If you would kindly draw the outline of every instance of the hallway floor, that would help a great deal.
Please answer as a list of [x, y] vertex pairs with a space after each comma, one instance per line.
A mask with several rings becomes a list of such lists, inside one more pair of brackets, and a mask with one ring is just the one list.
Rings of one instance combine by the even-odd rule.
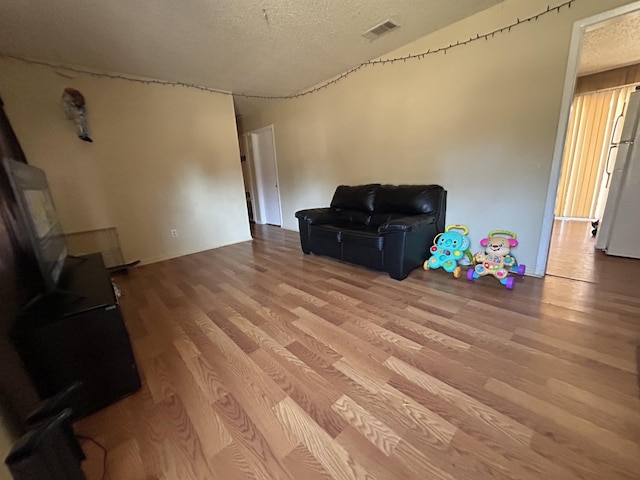
[[[547, 270], [547, 275], [598, 284], [603, 283], [616, 277], [631, 269], [640, 268], [640, 260], [609, 256], [600, 251], [595, 249], [596, 237], [591, 235], [591, 222], [586, 222], [570, 220], [555, 220], [553, 230]], [[638, 288], [633, 285], [627, 285], [629, 289]], [[614, 282], [618, 287], [622, 287], [619, 282]]]

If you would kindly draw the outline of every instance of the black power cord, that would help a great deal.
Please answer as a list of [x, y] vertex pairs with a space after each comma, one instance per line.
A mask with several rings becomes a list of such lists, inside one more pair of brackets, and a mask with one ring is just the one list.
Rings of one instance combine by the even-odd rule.
[[106, 476], [107, 466], [107, 456], [108, 452], [106, 447], [102, 444], [96, 440], [94, 438], [82, 435], [75, 435], [78, 439], [87, 441], [91, 442], [101, 449], [103, 453], [103, 471], [101, 479], [104, 480]]

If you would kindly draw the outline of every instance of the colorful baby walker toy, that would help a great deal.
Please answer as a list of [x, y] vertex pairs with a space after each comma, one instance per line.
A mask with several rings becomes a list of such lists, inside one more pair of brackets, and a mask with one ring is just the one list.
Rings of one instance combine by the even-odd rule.
[[484, 252], [479, 252], [474, 255], [475, 268], [468, 270], [467, 279], [471, 281], [485, 275], [490, 274], [494, 276], [504, 285], [509, 289], [513, 289], [515, 278], [507, 276], [510, 272], [521, 276], [525, 275], [526, 265], [519, 265], [514, 257], [510, 254], [511, 248], [518, 245], [515, 233], [503, 230], [496, 230], [489, 232], [489, 236], [481, 241], [481, 245], [486, 248]]
[[[445, 232], [438, 234], [434, 239], [434, 245], [430, 248], [431, 256], [423, 265], [424, 270], [435, 269], [442, 267], [446, 272], [453, 273], [455, 278], [459, 278], [461, 269], [457, 262], [466, 255], [470, 256], [468, 249], [470, 245], [470, 239], [468, 236], [468, 227], [458, 224], [453, 224], [446, 227]], [[459, 230], [463, 232], [456, 231], [454, 230]]]

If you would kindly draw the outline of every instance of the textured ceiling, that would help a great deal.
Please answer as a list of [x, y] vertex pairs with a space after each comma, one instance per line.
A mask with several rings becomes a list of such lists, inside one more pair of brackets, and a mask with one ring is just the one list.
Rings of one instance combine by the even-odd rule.
[[[8, 54], [105, 71], [194, 84], [237, 93], [280, 95], [295, 93], [331, 78], [369, 59], [374, 58], [454, 22], [497, 4], [504, 0], [163, 0], [53, 0], [0, 0], [0, 53]], [[402, 26], [373, 41], [362, 38], [362, 33], [390, 17]]]
[[617, 67], [631, 64], [640, 63], [640, 13], [636, 12], [604, 23], [597, 28], [585, 33], [579, 68], [579, 76], [607, 70]]
[[[265, 95], [286, 95], [301, 91], [337, 75], [367, 60], [372, 59], [454, 22], [497, 4], [504, 0], [148, 0], [0, 0], [0, 53], [8, 54], [96, 70], [199, 85], [231, 92]], [[634, 15], [586, 33], [580, 73], [589, 73], [640, 61], [640, 16]], [[394, 19], [401, 27], [373, 41], [362, 38], [362, 33], [386, 19]], [[237, 113], [245, 113], [251, 109], [251, 101], [236, 98]]]

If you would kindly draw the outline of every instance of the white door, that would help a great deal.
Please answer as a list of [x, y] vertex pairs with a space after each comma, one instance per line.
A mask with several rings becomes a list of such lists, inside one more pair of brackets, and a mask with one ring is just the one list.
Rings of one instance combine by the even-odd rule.
[[265, 223], [280, 226], [282, 225], [278, 177], [274, 137], [273, 126], [269, 126], [251, 132], [252, 155], [254, 162], [255, 178], [257, 190], [256, 223], [263, 224]]

